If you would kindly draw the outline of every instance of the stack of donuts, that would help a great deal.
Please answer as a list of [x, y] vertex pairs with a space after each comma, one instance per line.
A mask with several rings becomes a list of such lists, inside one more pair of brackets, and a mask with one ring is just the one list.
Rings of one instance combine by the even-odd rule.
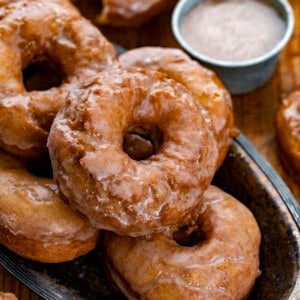
[[[1, 230], [0, 237], [1, 243], [22, 256], [35, 260], [46, 262], [59, 262], [69, 260], [88, 252], [97, 245], [99, 238], [99, 229], [93, 227], [88, 220], [79, 213], [72, 210], [63, 200], [58, 187], [53, 178], [41, 178], [31, 173], [28, 165], [40, 166], [46, 161], [48, 153], [47, 140], [52, 122], [69, 91], [75, 88], [81, 81], [105, 69], [115, 61], [117, 56], [114, 48], [98, 30], [87, 20], [67, 1], [62, 0], [40, 1], [18, 1], [0, 1], [0, 145], [2, 149], [0, 155], [0, 186], [0, 222]], [[31, 76], [27, 82], [25, 76], [26, 67], [39, 64], [48, 66], [48, 70], [54, 70], [55, 78], [61, 78], [59, 82], [53, 84], [50, 88], [45, 87], [43, 78], [39, 78], [40, 84]]]
[[[260, 232], [253, 214], [238, 200], [211, 184], [214, 175], [225, 159], [233, 137], [237, 135], [234, 125], [231, 97], [215, 74], [191, 59], [179, 49], [148, 47], [131, 50], [118, 57], [113, 45], [67, 0], [16, 0], [0, 2], [0, 174], [0, 240], [3, 245], [22, 256], [34, 260], [51, 263], [67, 261], [87, 253], [103, 242], [110, 277], [127, 298], [159, 299], [244, 299], [250, 292], [259, 274], [259, 260]], [[47, 76], [25, 76], [33, 65], [47, 65]], [[45, 177], [38, 172], [49, 160], [51, 164], [51, 176]]]

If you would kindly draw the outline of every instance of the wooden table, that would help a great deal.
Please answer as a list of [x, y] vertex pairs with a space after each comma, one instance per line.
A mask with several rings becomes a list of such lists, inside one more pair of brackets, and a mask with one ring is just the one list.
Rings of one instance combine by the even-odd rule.
[[[300, 86], [300, 4], [299, 0], [289, 0], [295, 12], [296, 25], [293, 37], [281, 55], [275, 73], [269, 81], [261, 88], [254, 92], [245, 95], [233, 97], [235, 120], [236, 125], [241, 131], [252, 143], [256, 148], [274, 168], [287, 184], [299, 203], [300, 203], [300, 184], [294, 181], [293, 177], [284, 169], [278, 157], [278, 152], [274, 128], [274, 116], [278, 103], [289, 93], [296, 88]], [[139, 27], [128, 29], [101, 28], [102, 32], [108, 39], [128, 49], [146, 45], [159, 46], [179, 47], [172, 34], [170, 26], [170, 13], [166, 13]], [[0, 266], [0, 291], [10, 291], [14, 293], [22, 300], [36, 300], [40, 298], [32, 292], [9, 273], [4, 268]], [[89, 5], [89, 9], [83, 10], [86, 17], [93, 18], [95, 13], [95, 4], [90, 0], [85, 2], [84, 6]]]

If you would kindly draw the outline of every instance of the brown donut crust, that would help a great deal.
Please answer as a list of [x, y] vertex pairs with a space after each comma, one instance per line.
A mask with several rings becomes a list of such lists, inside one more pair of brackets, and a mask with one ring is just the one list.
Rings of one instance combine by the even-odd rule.
[[17, 298], [15, 294], [14, 293], [6, 292], [0, 292], [0, 299], [3, 300], [17, 300]]
[[88, 220], [74, 211], [60, 198], [58, 188], [53, 179], [42, 178], [32, 175], [27, 169], [25, 164], [3, 152], [0, 152], [0, 243], [20, 255], [27, 258], [38, 261], [52, 263], [68, 261], [85, 254], [95, 248], [98, 243], [100, 232], [92, 226]]
[[[259, 268], [259, 249], [261, 237], [259, 228], [253, 215], [244, 205], [230, 195], [211, 185], [203, 195], [199, 205], [192, 213], [187, 220], [168, 231], [150, 236], [136, 238], [118, 235], [111, 232], [104, 232], [104, 242], [109, 270], [115, 283], [129, 299], [211, 299], [246, 299], [260, 273]], [[178, 229], [184, 227], [199, 232], [200, 237], [204, 237], [192, 245], [186, 246], [179, 245], [174, 238], [174, 234]]]
[[275, 128], [277, 140], [280, 150], [280, 157], [284, 164], [287, 169], [292, 173], [300, 180], [300, 130], [299, 132], [300, 124], [300, 90], [295, 90], [282, 100], [277, 109], [275, 117]]
[[107, 25], [115, 27], [123, 27], [137, 26], [148, 21], [153, 17], [173, 8], [177, 2], [177, 0], [125, 0], [104, 0], [102, 4], [102, 9], [100, 13], [97, 18], [97, 22], [101, 25]]
[[[0, 146], [9, 152], [20, 157], [34, 160], [43, 156], [47, 153], [46, 142], [52, 121], [70, 89], [79, 81], [102, 70], [113, 63], [116, 59], [116, 52], [112, 44], [89, 21], [82, 17], [77, 9], [67, 1], [52, 0], [48, 1], [36, 0], [38, 1], [26, 0], [22, 1], [12, 1], [0, 7], [0, 60], [1, 64], [0, 73]], [[27, 91], [24, 85], [22, 71], [30, 64], [41, 59], [51, 60], [60, 70], [63, 76], [63, 80], [60, 86], [44, 90]]]
[[171, 78], [179, 82], [189, 89], [202, 105], [206, 111], [206, 119], [214, 129], [219, 150], [218, 167], [222, 164], [227, 154], [233, 138], [238, 134], [237, 130], [233, 128], [234, 124], [233, 106], [230, 94], [219, 79], [214, 72], [204, 67], [197, 62], [193, 60], [181, 50], [174, 48], [152, 47], [142, 47], [127, 51], [118, 58], [123, 67], [132, 67], [145, 68], [162, 72]]
[[[69, 96], [63, 108], [56, 117], [51, 128], [48, 144], [54, 175], [59, 184], [60, 189], [72, 206], [87, 216], [95, 227], [112, 230], [121, 234], [141, 235], [161, 230], [165, 227], [175, 223], [195, 206], [195, 197], [203, 193], [211, 181], [214, 174], [217, 155], [216, 142], [201, 114], [200, 106], [183, 86], [161, 73], [147, 70], [129, 70], [115, 69], [107, 72], [102, 72]], [[133, 126], [140, 126], [156, 128], [162, 133], [163, 141], [156, 154], [140, 161], [133, 160], [122, 150], [124, 133]]]

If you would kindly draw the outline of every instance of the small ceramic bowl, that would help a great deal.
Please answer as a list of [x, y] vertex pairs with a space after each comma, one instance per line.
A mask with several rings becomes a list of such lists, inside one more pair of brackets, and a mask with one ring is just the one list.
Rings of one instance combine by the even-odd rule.
[[194, 6], [203, 1], [204, 0], [180, 0], [173, 11], [172, 18], [172, 31], [177, 41], [188, 54], [209, 68], [215, 71], [224, 84], [232, 94], [243, 94], [253, 91], [264, 84], [272, 75], [276, 66], [280, 52], [285, 47], [292, 35], [294, 28], [294, 15], [292, 9], [287, 0], [266, 0], [266, 3], [275, 9], [283, 19], [285, 23], [285, 32], [281, 40], [277, 43], [275, 47], [266, 53], [253, 59], [239, 61], [235, 62], [219, 60], [209, 57], [198, 52], [187, 43], [182, 33], [181, 28], [182, 19]]

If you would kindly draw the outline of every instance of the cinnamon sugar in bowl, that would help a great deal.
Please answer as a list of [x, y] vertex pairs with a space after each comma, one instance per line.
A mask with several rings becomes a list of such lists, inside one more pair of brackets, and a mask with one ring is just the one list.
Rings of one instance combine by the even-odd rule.
[[276, 66], [280, 52], [287, 44], [293, 32], [294, 26], [294, 13], [287, 0], [180, 0], [174, 10], [172, 17], [172, 29], [175, 37], [184, 50], [196, 59], [216, 72], [225, 85], [232, 94], [241, 94], [253, 91], [264, 84], [272, 75]]

